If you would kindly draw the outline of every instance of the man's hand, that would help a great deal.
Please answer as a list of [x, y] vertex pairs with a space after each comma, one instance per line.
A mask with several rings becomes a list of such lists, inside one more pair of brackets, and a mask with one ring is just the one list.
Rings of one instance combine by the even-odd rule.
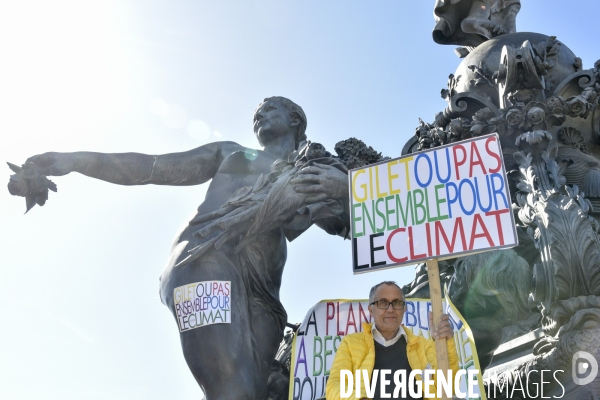
[[440, 320], [435, 329], [434, 327], [433, 320], [433, 313], [429, 311], [428, 315], [429, 321], [429, 326], [431, 330], [431, 335], [434, 340], [441, 339], [445, 339], [447, 340], [453, 338], [453, 330], [451, 325], [449, 321], [449, 314], [443, 314], [440, 318]]
[[299, 193], [303, 193], [307, 195], [305, 200], [307, 204], [315, 203], [329, 199], [336, 199], [347, 198], [349, 193], [348, 184], [348, 176], [338, 169], [332, 166], [321, 164], [316, 164], [301, 169], [297, 172], [297, 176], [289, 182], [294, 186], [294, 190]]

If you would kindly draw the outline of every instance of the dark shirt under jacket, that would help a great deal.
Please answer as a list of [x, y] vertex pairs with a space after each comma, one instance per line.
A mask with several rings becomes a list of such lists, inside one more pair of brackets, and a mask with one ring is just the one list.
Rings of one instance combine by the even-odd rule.
[[[403, 335], [397, 342], [390, 346], [386, 347], [375, 341], [375, 358], [374, 371], [379, 369], [379, 375], [381, 370], [391, 370], [391, 374], [386, 375], [386, 379], [390, 382], [386, 387], [386, 393], [392, 395], [395, 389], [395, 384], [393, 378], [393, 374], [398, 370], [406, 370], [406, 377], [407, 381], [412, 370], [409, 364], [406, 351], [407, 343]], [[376, 389], [374, 395], [373, 400], [385, 400], [380, 397], [381, 392], [381, 378], [378, 376]], [[408, 386], [406, 386], [407, 397], [397, 397], [401, 399], [416, 400], [422, 400], [422, 397], [417, 398], [411, 397]], [[399, 391], [399, 395], [402, 396], [402, 391]], [[414, 387], [416, 391], [416, 383]]]

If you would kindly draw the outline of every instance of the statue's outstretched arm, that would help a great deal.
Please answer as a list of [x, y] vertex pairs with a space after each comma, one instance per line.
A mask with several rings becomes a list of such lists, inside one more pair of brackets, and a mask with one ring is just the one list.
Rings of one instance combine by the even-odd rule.
[[149, 155], [138, 153], [112, 153], [80, 152], [66, 153], [50, 152], [31, 157], [26, 161], [33, 162], [37, 167], [39, 174], [47, 176], [61, 176], [75, 171], [90, 177], [121, 185], [142, 185], [149, 184], [183, 186], [201, 184], [211, 179], [215, 174], [225, 156], [244, 147], [232, 142], [214, 142], [186, 152], [157, 155]]

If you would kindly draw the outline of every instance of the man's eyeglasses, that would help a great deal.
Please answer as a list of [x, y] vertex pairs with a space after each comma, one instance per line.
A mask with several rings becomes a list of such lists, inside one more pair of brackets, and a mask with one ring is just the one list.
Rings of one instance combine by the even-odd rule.
[[376, 304], [377, 308], [387, 310], [390, 304], [392, 305], [393, 309], [397, 310], [401, 310], [404, 309], [405, 305], [405, 301], [399, 300], [394, 300], [390, 302], [386, 300], [380, 300], [370, 303], [371, 305]]

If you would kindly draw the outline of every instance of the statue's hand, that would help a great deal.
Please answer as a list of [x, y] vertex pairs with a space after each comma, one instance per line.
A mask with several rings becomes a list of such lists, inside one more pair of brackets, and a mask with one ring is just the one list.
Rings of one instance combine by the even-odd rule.
[[35, 164], [37, 173], [46, 176], [60, 176], [65, 175], [73, 171], [74, 165], [73, 159], [69, 154], [54, 152], [48, 152], [42, 154], [33, 156], [27, 159], [26, 162], [31, 162]]
[[329, 199], [342, 199], [348, 197], [348, 176], [335, 167], [323, 164], [313, 164], [313, 165], [303, 168], [297, 172], [297, 176], [290, 181], [296, 192], [306, 194], [305, 202], [309, 204], [315, 203]]
[[15, 174], [11, 175], [8, 187], [9, 192], [13, 195], [26, 198], [26, 213], [37, 204], [43, 206], [48, 199], [48, 192], [51, 191], [57, 192], [57, 186], [45, 176], [50, 175], [63, 175], [70, 172], [70, 168], [66, 173], [66, 163], [62, 163], [62, 170], [58, 168], [52, 168], [58, 164], [55, 156], [48, 156], [49, 152], [44, 155], [31, 157], [20, 167], [11, 163], [7, 163], [9, 167]]

